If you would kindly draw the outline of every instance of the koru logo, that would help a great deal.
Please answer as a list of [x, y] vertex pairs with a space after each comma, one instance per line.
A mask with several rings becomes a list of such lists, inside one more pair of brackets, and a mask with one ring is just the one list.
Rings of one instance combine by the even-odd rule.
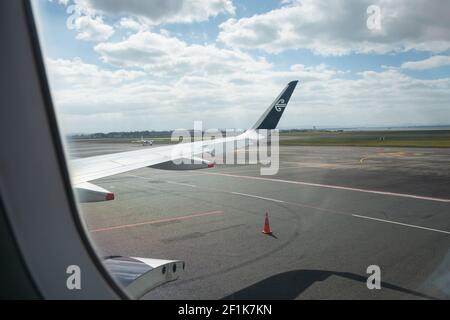
[[66, 272], [69, 276], [66, 281], [66, 285], [69, 290], [80, 290], [81, 288], [81, 270], [79, 266], [77, 265], [71, 265], [67, 267]]
[[370, 275], [367, 280], [366, 284], [368, 289], [370, 290], [377, 289], [381, 289], [381, 270], [379, 266], [377, 265], [371, 265], [367, 267], [366, 273]]
[[277, 112], [281, 112], [286, 106], [285, 100], [283, 99], [281, 99], [276, 103], [275, 108]]

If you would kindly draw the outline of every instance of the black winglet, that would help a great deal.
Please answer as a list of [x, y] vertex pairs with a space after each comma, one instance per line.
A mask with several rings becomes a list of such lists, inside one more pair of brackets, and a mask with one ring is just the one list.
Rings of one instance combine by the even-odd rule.
[[293, 81], [288, 84], [280, 94], [265, 112], [259, 120], [255, 124], [252, 128], [256, 130], [259, 129], [265, 129], [270, 130], [276, 128], [281, 117], [291, 97], [291, 96], [297, 85], [298, 81]]

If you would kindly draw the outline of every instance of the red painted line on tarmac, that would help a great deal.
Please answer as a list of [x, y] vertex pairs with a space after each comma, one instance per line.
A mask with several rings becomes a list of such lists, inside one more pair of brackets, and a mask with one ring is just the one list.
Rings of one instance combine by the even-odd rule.
[[102, 228], [91, 230], [90, 232], [94, 233], [119, 229], [135, 227], [146, 225], [156, 224], [158, 223], [189, 219], [197, 217], [200, 217], [225, 213], [222, 211], [213, 211], [209, 212], [199, 213], [188, 215], [171, 218], [155, 220], [147, 221], [139, 223], [129, 224], [120, 225], [116, 226]]

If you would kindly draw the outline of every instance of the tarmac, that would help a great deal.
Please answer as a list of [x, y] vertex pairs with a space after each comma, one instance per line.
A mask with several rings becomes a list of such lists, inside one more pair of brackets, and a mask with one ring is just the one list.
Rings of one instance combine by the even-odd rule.
[[[163, 259], [178, 259], [186, 261], [186, 270], [181, 279], [164, 285], [148, 293], [145, 299], [450, 299], [450, 149], [406, 148], [320, 147], [281, 146], [280, 151], [280, 167], [277, 175], [261, 176], [259, 165], [218, 165], [214, 168], [194, 171], [168, 171], [145, 168], [95, 181], [99, 185], [115, 193], [115, 201], [80, 204], [83, 218], [100, 256], [117, 255]], [[121, 143], [77, 142], [69, 145], [69, 157], [82, 157], [159, 146], [145, 147]], [[367, 267], [377, 265], [381, 270], [381, 289], [367, 289]], [[269, 216], [272, 236], [261, 233], [266, 212]]]

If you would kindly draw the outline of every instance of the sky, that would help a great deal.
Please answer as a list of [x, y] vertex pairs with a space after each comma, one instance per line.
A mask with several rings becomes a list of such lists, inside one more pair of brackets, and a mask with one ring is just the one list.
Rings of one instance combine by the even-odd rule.
[[222, 0], [33, 0], [33, 6], [54, 103], [63, 133], [72, 133], [153, 130], [171, 130], [179, 128], [192, 128], [195, 121], [202, 120], [204, 128], [248, 128], [255, 122], [289, 81], [296, 80], [300, 82], [279, 124], [280, 128], [367, 127], [424, 125], [450, 125], [450, 3], [446, 0], [292, 0], [275, 1], [247, 0], [242, 1]]

